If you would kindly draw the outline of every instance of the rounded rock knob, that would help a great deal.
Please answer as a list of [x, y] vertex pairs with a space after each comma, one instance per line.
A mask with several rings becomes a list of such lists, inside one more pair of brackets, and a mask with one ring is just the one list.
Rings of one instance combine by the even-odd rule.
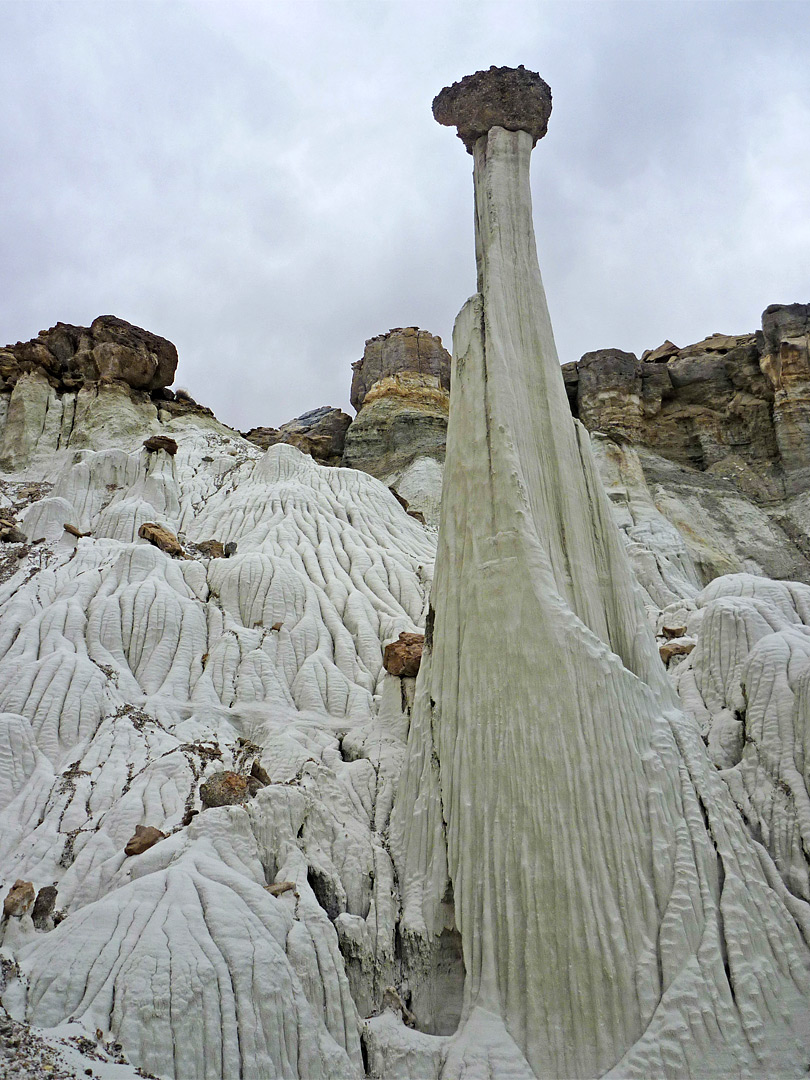
[[494, 66], [487, 70], [479, 71], [443, 89], [433, 100], [433, 115], [439, 124], [455, 127], [468, 152], [472, 154], [475, 141], [497, 125], [510, 131], [521, 130], [530, 133], [534, 143], [545, 135], [552, 106], [551, 89], [539, 75], [520, 66], [516, 68]]

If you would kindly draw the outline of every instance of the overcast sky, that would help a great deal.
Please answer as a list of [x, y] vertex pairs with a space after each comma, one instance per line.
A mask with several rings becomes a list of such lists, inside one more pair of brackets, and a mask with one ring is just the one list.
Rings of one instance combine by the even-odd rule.
[[526, 65], [551, 84], [554, 102], [548, 134], [533, 154], [533, 198], [540, 260], [562, 362], [603, 346], [640, 352], [669, 338], [682, 346], [712, 333], [753, 331], [768, 303], [810, 301], [810, 3], [564, 2], [282, 2], [0, 2], [0, 344], [29, 338], [58, 321], [88, 325], [98, 314], [114, 314], [173, 340], [180, 354], [177, 382], [233, 426], [274, 425], [324, 403], [348, 407], [351, 362], [361, 356], [365, 339], [395, 326], [420, 325], [450, 342], [454, 315], [475, 286], [471, 160], [451, 130], [434, 124], [429, 107], [441, 87], [489, 64]]

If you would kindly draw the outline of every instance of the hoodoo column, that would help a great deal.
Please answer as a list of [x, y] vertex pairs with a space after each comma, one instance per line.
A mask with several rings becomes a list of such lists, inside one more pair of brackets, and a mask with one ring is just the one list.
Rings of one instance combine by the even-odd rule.
[[[637, 585], [592, 462], [587, 433], [570, 417], [535, 250], [529, 182], [530, 151], [547, 128], [551, 94], [541, 77], [523, 69], [491, 68], [444, 89], [433, 104], [437, 121], [454, 125], [474, 159], [478, 293], [462, 308], [454, 332], [453, 381], [439, 542], [430, 617], [406, 761], [390, 831], [403, 899], [402, 938], [406, 956], [427, 955], [446, 926], [451, 896], [466, 972], [462, 1022], [442, 1076], [597, 1077], [615, 1068], [620, 1076], [714, 1076], [767, 1067], [792, 1075], [799, 1067], [807, 1025], [808, 951], [794, 920], [774, 889], [721, 779], [713, 772], [696, 728], [679, 712], [646, 621]], [[420, 998], [418, 965], [413, 963], [410, 990]]]

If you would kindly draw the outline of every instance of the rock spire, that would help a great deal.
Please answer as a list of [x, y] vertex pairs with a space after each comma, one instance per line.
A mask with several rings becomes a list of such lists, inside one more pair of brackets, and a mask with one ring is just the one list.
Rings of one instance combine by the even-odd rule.
[[460, 1026], [448, 1050], [443, 1077], [719, 1076], [739, 1073], [797, 1075], [806, 1062], [810, 954], [774, 865], [749, 836], [727, 789], [709, 761], [696, 725], [680, 711], [647, 626], [638, 589], [594, 466], [586, 431], [570, 416], [536, 254], [529, 183], [530, 153], [548, 118], [551, 97], [538, 75], [501, 68], [478, 73], [439, 94], [433, 109], [440, 123], [453, 123], [473, 156], [479, 293], [466, 302], [456, 322], [445, 478], [435, 578], [406, 760], [391, 828], [404, 906], [401, 934], [413, 1013], [424, 1026], [447, 966], [447, 933], [457, 927], [463, 947], [464, 987]]

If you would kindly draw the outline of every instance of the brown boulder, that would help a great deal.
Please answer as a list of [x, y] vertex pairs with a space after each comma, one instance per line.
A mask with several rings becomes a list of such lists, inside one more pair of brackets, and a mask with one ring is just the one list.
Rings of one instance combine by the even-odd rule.
[[198, 550], [205, 556], [209, 558], [225, 558], [225, 550], [223, 544], [215, 539], [210, 540], [204, 541], [197, 544]]
[[659, 653], [664, 664], [668, 664], [673, 657], [678, 656], [687, 655], [692, 652], [696, 644], [693, 640], [686, 640], [672, 639], [664, 643], [659, 646]]
[[547, 83], [536, 73], [523, 68], [493, 67], [476, 72], [443, 89], [433, 101], [433, 116], [442, 125], [456, 127], [458, 136], [471, 154], [476, 140], [496, 126], [512, 131], [524, 131], [530, 134], [534, 143], [545, 135], [552, 107], [551, 91]]
[[143, 443], [144, 448], [150, 453], [157, 452], [162, 450], [173, 456], [177, 453], [178, 447], [177, 441], [168, 436], [162, 435], [150, 436]]
[[383, 664], [386, 671], [396, 676], [403, 677], [414, 677], [418, 672], [420, 665], [426, 635], [405, 632], [401, 632], [396, 642], [391, 643], [384, 648]]
[[21, 917], [27, 913], [33, 906], [35, 901], [35, 892], [33, 883], [18, 878], [10, 889], [4, 901], [3, 912], [4, 918]]
[[139, 536], [168, 554], [173, 556], [186, 557], [183, 549], [176, 536], [165, 528], [153, 522], [149, 522], [141, 525], [138, 531]]
[[139, 825], [135, 827], [135, 832], [125, 846], [124, 853], [127, 856], [139, 855], [147, 850], [167, 835], [155, 827]]
[[83, 538], [92, 535], [90, 532], [82, 532], [75, 526], [69, 523], [63, 523], [63, 527], [66, 532], [76, 538]]
[[200, 786], [200, 796], [204, 808], [232, 805], [243, 803], [253, 794], [250, 790], [247, 778], [230, 771], [216, 772]]

